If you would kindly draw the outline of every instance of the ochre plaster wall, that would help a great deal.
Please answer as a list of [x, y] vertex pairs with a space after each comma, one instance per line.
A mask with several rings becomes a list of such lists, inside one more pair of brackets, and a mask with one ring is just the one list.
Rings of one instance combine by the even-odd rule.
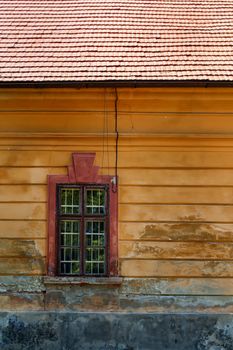
[[[207, 309], [233, 311], [230, 302], [233, 291], [233, 88], [117, 88], [118, 104], [119, 152], [118, 156], [119, 196], [119, 270], [124, 279], [122, 285], [118, 291], [107, 288], [104, 302], [101, 287], [99, 293], [88, 290], [86, 296], [90, 307], [101, 307], [107, 309], [121, 309], [166, 310], [171, 309], [175, 311], [182, 307], [189, 311], [194, 309], [202, 311]], [[46, 273], [47, 235], [47, 174], [66, 174], [66, 168], [71, 162], [71, 152], [96, 152], [96, 163], [104, 174], [114, 174], [115, 156], [115, 89], [89, 89], [1, 89], [0, 95], [0, 267], [1, 305], [19, 305], [20, 295], [13, 279], [25, 284], [21, 289], [31, 294], [30, 287], [22, 280], [23, 276], [28, 276], [29, 285], [39, 281], [36, 299], [27, 304], [33, 309], [44, 307], [44, 287], [39, 277]], [[65, 308], [67, 302], [62, 303], [60, 295], [65, 298], [63, 289], [48, 291], [59, 296], [58, 304]], [[51, 294], [51, 299], [54, 306], [54, 294]], [[119, 303], [119, 294], [124, 295]], [[79, 307], [84, 307], [80, 298]], [[130, 305], [128, 295], [132, 296]]]

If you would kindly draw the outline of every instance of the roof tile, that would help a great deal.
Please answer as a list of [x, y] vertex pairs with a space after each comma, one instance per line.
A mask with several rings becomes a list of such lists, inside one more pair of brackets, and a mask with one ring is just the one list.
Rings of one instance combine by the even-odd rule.
[[233, 0], [150, 0], [0, 0], [0, 82], [59, 81], [142, 80], [233, 80]]

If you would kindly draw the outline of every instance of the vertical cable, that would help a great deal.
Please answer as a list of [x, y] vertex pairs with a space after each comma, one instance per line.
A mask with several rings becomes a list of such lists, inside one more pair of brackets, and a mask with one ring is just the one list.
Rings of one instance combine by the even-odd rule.
[[115, 179], [114, 183], [115, 182], [112, 187], [113, 192], [115, 193], [117, 192], [118, 184], [118, 143], [119, 139], [118, 122], [118, 95], [117, 88], [115, 88], [115, 138], [116, 136], [115, 141]]
[[109, 166], [110, 168], [109, 161], [109, 135], [108, 120], [108, 106], [107, 102], [108, 102], [107, 96], [108, 98], [107, 92], [106, 90], [106, 115], [105, 119], [106, 125], [107, 143], [107, 166], [108, 170], [107, 171], [107, 175], [109, 175]]
[[102, 157], [101, 168], [103, 172], [103, 170], [105, 163], [105, 158], [107, 157], [106, 162], [107, 171], [107, 175], [109, 175], [109, 167], [110, 169], [109, 160], [109, 135], [108, 116], [108, 108], [107, 101], [108, 103], [107, 97], [108, 99], [107, 90], [105, 87], [104, 92], [104, 98], [103, 125], [102, 144]]
[[101, 170], [103, 171], [105, 156], [105, 131], [106, 121], [105, 123], [106, 115], [106, 87], [104, 90], [104, 103], [103, 120], [103, 126], [102, 143], [102, 155]]

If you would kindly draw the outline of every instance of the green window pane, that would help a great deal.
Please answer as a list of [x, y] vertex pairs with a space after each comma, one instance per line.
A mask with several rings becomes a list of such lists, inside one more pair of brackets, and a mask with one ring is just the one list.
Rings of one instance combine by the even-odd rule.
[[79, 246], [80, 244], [80, 222], [78, 221], [74, 221], [62, 220], [60, 224], [60, 234], [61, 238], [60, 242], [61, 246]]
[[79, 274], [80, 272], [80, 222], [75, 220], [62, 220], [60, 223], [60, 270], [61, 274]]
[[79, 189], [69, 188], [62, 188], [61, 191], [61, 201], [60, 210], [62, 214], [79, 214], [80, 210], [80, 191]]
[[104, 274], [105, 272], [105, 264], [103, 263], [99, 263], [99, 272], [100, 274]]
[[105, 209], [106, 191], [101, 189], [87, 189], [86, 192], [86, 213], [89, 214], [98, 215], [105, 214]]
[[72, 249], [72, 261], [79, 261], [79, 249]]
[[72, 274], [79, 274], [80, 272], [80, 264], [76, 262], [74, 263], [72, 263]]
[[73, 235], [73, 242], [72, 242], [74, 246], [79, 246], [80, 245], [79, 236], [80, 235], [75, 234], [77, 235]]
[[105, 271], [105, 249], [101, 248], [88, 248], [86, 249], [85, 260], [85, 272], [88, 274], [103, 274]]
[[61, 273], [62, 274], [66, 274], [70, 275], [75, 274], [79, 274], [80, 272], [80, 264], [77, 262], [62, 262], [60, 267]]
[[86, 229], [85, 234], [86, 246], [105, 246], [105, 222], [100, 220], [90, 220], [86, 221]]
[[61, 263], [61, 273], [64, 274], [70, 274], [71, 272], [71, 263], [67, 263], [68, 262], [64, 263]]

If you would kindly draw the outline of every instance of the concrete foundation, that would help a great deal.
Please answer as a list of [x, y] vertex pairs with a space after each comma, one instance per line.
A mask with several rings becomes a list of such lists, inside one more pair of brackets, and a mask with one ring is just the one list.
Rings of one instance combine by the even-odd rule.
[[233, 315], [219, 314], [210, 315], [198, 314], [174, 314], [114, 313], [88, 313], [66, 312], [23, 312], [19, 313], [7, 312], [0, 312], [0, 350], [7, 350], [126, 350], [202, 350], [206, 349], [211, 350], [233, 350]]

